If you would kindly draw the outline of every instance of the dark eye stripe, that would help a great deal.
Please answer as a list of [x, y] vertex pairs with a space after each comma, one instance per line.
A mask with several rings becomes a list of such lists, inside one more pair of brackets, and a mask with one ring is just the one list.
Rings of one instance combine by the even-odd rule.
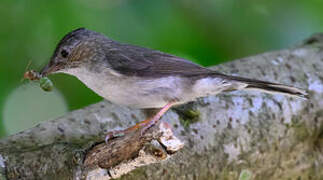
[[67, 57], [69, 53], [65, 50], [62, 50], [61, 53], [62, 57], [66, 58]]

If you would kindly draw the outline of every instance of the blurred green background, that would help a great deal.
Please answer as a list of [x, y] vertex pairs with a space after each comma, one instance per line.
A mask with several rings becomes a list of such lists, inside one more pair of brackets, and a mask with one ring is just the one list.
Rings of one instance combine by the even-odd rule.
[[43, 92], [36, 83], [22, 82], [21, 79], [29, 61], [33, 62], [29, 69], [40, 70], [48, 61], [58, 41], [68, 32], [79, 27], [83, 27], [103, 33], [115, 40], [147, 47], [174, 54], [189, 59], [206, 66], [212, 65], [238, 58], [266, 51], [288, 47], [317, 32], [323, 31], [323, 0], [287, 0], [283, 1], [275, 0], [179, 0], [60, 0], [0, 0], [0, 20], [1, 24], [0, 33], [0, 136], [5, 136], [33, 126], [39, 121], [56, 118], [69, 111], [83, 107], [101, 100], [98, 96], [88, 89], [74, 77], [59, 74], [50, 76], [56, 88], [52, 93]]

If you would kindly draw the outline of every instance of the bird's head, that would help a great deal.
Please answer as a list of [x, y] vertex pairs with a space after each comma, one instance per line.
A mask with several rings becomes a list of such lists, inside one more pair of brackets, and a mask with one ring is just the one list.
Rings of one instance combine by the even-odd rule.
[[104, 36], [100, 34], [93, 31], [88, 30], [84, 28], [79, 28], [69, 33], [62, 38], [58, 44], [51, 58], [49, 63], [41, 70], [41, 75], [46, 76], [53, 73], [62, 72], [66, 72], [74, 68], [77, 68], [97, 59], [96, 56], [100, 54], [100, 50], [102, 49], [100, 41], [102, 41], [102, 37], [104, 40]]

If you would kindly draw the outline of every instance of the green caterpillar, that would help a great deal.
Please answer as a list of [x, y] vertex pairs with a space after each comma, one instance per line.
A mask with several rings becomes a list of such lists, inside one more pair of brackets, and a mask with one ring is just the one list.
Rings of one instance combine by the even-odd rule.
[[40, 86], [44, 91], [52, 91], [54, 86], [52, 82], [49, 78], [45, 77], [43, 77], [39, 80]]

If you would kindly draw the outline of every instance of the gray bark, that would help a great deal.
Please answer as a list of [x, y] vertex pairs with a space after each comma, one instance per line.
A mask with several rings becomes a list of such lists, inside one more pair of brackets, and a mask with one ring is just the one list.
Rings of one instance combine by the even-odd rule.
[[[288, 84], [310, 90], [310, 100], [305, 100], [278, 95], [270, 95], [253, 91], [240, 91], [221, 94], [200, 99], [196, 102], [171, 109], [161, 120], [167, 122], [172, 128], [174, 135], [186, 145], [181, 149], [181, 142], [177, 141], [177, 149], [172, 152], [163, 149], [169, 146], [160, 139], [168, 135], [160, 128], [167, 123], [160, 123], [145, 134], [145, 138], [138, 138], [138, 133], [133, 135], [114, 139], [107, 145], [102, 143], [105, 133], [114, 129], [125, 128], [145, 118], [144, 113], [139, 110], [131, 109], [112, 104], [106, 101], [69, 113], [58, 119], [43, 122], [33, 128], [0, 140], [0, 179], [106, 179], [126, 173], [122, 178], [127, 179], [257, 179], [323, 179], [323, 34], [317, 34], [306, 40], [301, 44], [289, 49], [262, 54], [237, 60], [218, 66], [213, 68], [222, 72], [251, 78]], [[117, 151], [110, 143], [119, 145]], [[116, 158], [121, 154], [124, 158]], [[147, 166], [137, 167], [143, 164]], [[124, 146], [120, 144], [126, 142]]]

